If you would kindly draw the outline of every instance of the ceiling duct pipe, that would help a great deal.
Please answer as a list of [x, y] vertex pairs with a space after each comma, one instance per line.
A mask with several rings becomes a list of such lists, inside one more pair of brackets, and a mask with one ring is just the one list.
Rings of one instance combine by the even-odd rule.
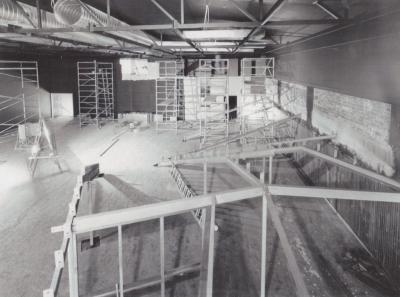
[[[28, 16], [32, 23], [37, 24], [37, 9], [33, 6], [27, 5], [23, 3], [16, 2], [9, 0], [0, 0], [0, 21], [4, 22], [5, 21], [21, 26], [25, 25], [29, 25], [31, 27], [27, 19]], [[54, 16], [48, 12], [42, 11], [42, 18], [46, 23], [47, 27], [63, 27], [62, 23], [58, 23]], [[24, 10], [26, 14], [24, 16]]]
[[[36, 7], [23, 3], [10, 0], [0, 0], [0, 25], [4, 25], [6, 26], [10, 24], [24, 28], [30, 28], [38, 23], [38, 15]], [[52, 34], [52, 36], [68, 40], [81, 42], [101, 46], [112, 47], [118, 45], [113, 38], [90, 33], [72, 32], [74, 33], [58, 33]], [[52, 13], [47, 11], [41, 10], [42, 26], [46, 28], [60, 28], [65, 27], [65, 23], [59, 21], [59, 17], [57, 17]], [[24, 41], [24, 37], [23, 35], [19, 38], [13, 34], [12, 36], [12, 40], [19, 40]], [[75, 47], [72, 43], [70, 47]], [[142, 53], [146, 53], [145, 48]]]
[[[129, 25], [111, 16], [108, 18], [107, 14], [78, 0], [58, 0], [55, 4], [53, 9], [56, 18], [59, 22], [68, 26], [84, 27], [93, 26], [106, 26], [110, 27], [127, 26]], [[126, 39], [143, 43], [148, 46], [153, 44], [153, 42], [146, 34], [141, 31], [131, 32], [126, 32], [122, 33], [113, 31], [112, 34]]]
[[[0, 24], [6, 25], [10, 24], [25, 28], [31, 28], [32, 24], [37, 24], [38, 17], [37, 16], [37, 8], [33, 6], [9, 0], [0, 0]], [[59, 37], [88, 43], [92, 43], [96, 45], [111, 46], [115, 45], [115, 41], [111, 38], [100, 36], [99, 37], [89, 33], [80, 33], [76, 32], [74, 33], [58, 33], [52, 35]], [[42, 20], [42, 26], [49, 28], [58, 28], [65, 27], [65, 25], [57, 21], [56, 17], [52, 13], [41, 10]], [[29, 17], [30, 21], [26, 18]]]

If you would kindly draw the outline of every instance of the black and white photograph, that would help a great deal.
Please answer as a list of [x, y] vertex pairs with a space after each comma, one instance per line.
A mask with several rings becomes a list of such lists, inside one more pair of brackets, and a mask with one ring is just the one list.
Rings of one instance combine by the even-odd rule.
[[400, 0], [0, 0], [0, 297], [400, 297]]

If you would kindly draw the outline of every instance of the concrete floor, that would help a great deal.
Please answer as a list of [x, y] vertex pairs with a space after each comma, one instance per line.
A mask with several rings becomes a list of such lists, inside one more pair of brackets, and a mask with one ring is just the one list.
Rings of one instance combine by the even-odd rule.
[[[91, 126], [80, 129], [77, 120], [60, 119], [49, 122], [55, 133], [63, 171], [59, 171], [56, 165], [50, 161], [39, 161], [35, 177], [31, 178], [27, 170], [26, 161], [28, 153], [14, 151], [14, 140], [0, 144], [0, 160], [5, 161], [0, 163], [0, 283], [0, 296], [41, 296], [43, 290], [49, 286], [54, 267], [53, 252], [61, 246], [62, 234], [50, 234], [50, 227], [64, 223], [67, 212], [67, 205], [71, 200], [75, 183], [83, 165], [100, 162], [101, 171], [107, 173], [99, 186], [99, 193], [103, 193], [104, 199], [100, 198], [96, 206], [98, 211], [132, 206], [180, 197], [177, 187], [169, 174], [169, 169], [153, 167], [154, 164], [160, 161], [160, 156], [169, 156], [180, 149], [190, 149], [191, 143], [182, 144], [181, 137], [169, 132], [157, 134], [154, 130], [143, 127], [138, 133], [128, 132], [121, 135], [118, 142], [108, 150], [102, 158], [98, 156], [112, 143], [114, 138], [124, 130], [108, 124], [101, 129]], [[63, 278], [60, 288], [60, 296], [67, 296], [67, 286], [66, 277]], [[111, 188], [113, 194], [108, 196]], [[67, 270], [62, 275], [67, 276]]]
[[[180, 142], [182, 136], [167, 132], [158, 134], [152, 129], [142, 128], [138, 133], [124, 132], [102, 158], [98, 157], [123, 130], [110, 124], [99, 130], [94, 127], [79, 128], [77, 121], [57, 120], [50, 123], [56, 134], [58, 148], [62, 158], [63, 172], [59, 172], [57, 166], [47, 161], [39, 161], [36, 177], [31, 180], [26, 167], [26, 154], [12, 150], [14, 143], [1, 144], [0, 157], [0, 177], [0, 296], [41, 296], [42, 290], [48, 287], [54, 267], [53, 252], [61, 246], [61, 234], [50, 235], [50, 227], [64, 222], [74, 186], [82, 165], [98, 161], [105, 176], [95, 181], [96, 195], [95, 212], [128, 207], [180, 197], [175, 184], [169, 174], [169, 168], [152, 167], [163, 156], [168, 156], [178, 151], [189, 150], [193, 144]], [[292, 199], [281, 197], [275, 199], [283, 222], [312, 296], [399, 296], [392, 291], [383, 274], [352, 234], [343, 224], [324, 200]], [[260, 251], [260, 201], [255, 199], [250, 202], [242, 202], [217, 208], [217, 225], [215, 275], [214, 284], [215, 296], [256, 296], [259, 291]], [[158, 223], [153, 221], [123, 228], [123, 241], [126, 284], [159, 275]], [[116, 239], [116, 230], [109, 229], [94, 234], [101, 237], [100, 246], [93, 249], [79, 251], [80, 290], [82, 294], [90, 294], [114, 289], [118, 278]], [[200, 237], [199, 229], [190, 213], [166, 219], [166, 251], [167, 269], [199, 261]], [[284, 297], [295, 296], [293, 281], [286, 267], [286, 260], [271, 222], [268, 221], [268, 237], [267, 292], [270, 297]], [[229, 169], [217, 164], [209, 168], [209, 191], [216, 191], [236, 188], [247, 185]], [[191, 275], [184, 279], [176, 279], [167, 286], [167, 296], [194, 296], [197, 291], [198, 275]], [[288, 161], [282, 161], [274, 165], [274, 180], [278, 183], [302, 184], [302, 180]], [[202, 191], [201, 168], [187, 166], [179, 169], [197, 193]], [[68, 296], [67, 271], [64, 271], [59, 296]], [[133, 296], [159, 296], [158, 287], [137, 292]], [[83, 198], [78, 215], [87, 213], [87, 204]], [[88, 239], [82, 236], [80, 240]]]
[[[342, 297], [357, 296], [399, 296], [386, 277], [384, 272], [346, 226], [326, 200], [300, 198], [274, 197], [282, 221], [311, 296]], [[216, 256], [214, 278], [214, 289], [216, 296], [256, 296], [259, 291], [260, 276], [261, 224], [261, 199], [254, 199], [217, 207], [216, 221], [219, 228], [216, 238]], [[268, 221], [267, 246], [268, 254], [267, 263], [267, 288], [268, 296], [295, 296], [294, 284], [286, 265], [286, 259], [271, 221]], [[249, 186], [226, 166], [219, 164], [208, 164], [208, 189], [213, 192]], [[273, 184], [304, 185], [303, 180], [291, 162], [286, 158], [273, 162]], [[178, 167], [188, 185], [197, 193], [203, 192], [202, 177], [202, 165], [186, 164]], [[257, 177], [260, 173], [253, 172]]]

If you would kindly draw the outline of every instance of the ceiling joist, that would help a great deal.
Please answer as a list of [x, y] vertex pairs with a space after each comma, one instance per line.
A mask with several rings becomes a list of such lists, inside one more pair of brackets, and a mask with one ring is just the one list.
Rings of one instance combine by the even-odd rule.
[[258, 23], [258, 20], [249, 13], [249, 12], [242, 8], [240, 6], [235, 0], [229, 0], [236, 9], [238, 10], [245, 16], [250, 20], [256, 23]]
[[[154, 5], [170, 19], [173, 23], [173, 25], [179, 23], [168, 11], [155, 0], [150, 0]], [[174, 30], [179, 37], [180, 38], [186, 42], [197, 51], [200, 53], [203, 53], [202, 50], [191, 41], [189, 39], [185, 38], [181, 30], [176, 28], [174, 28]]]
[[342, 18], [339, 14], [329, 7], [324, 3], [320, 0], [316, 1], [312, 3], [317, 6], [328, 14], [334, 19], [337, 20]]
[[268, 23], [273, 16], [283, 5], [285, 1], [286, 0], [277, 0], [268, 12], [261, 23], [252, 29], [250, 33], [246, 36], [232, 52], [233, 53], [237, 52], [238, 49], [243, 45], [256, 33], [261, 29], [262, 29], [264, 25]]

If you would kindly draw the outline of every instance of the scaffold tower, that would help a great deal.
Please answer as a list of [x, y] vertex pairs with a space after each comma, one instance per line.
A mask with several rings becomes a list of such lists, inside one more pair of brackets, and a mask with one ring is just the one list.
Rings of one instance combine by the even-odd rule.
[[159, 77], [156, 81], [156, 131], [171, 130], [177, 132], [178, 128], [178, 121], [180, 114], [180, 105], [179, 98], [181, 95], [181, 86], [182, 82], [178, 79], [179, 75], [183, 76], [183, 62], [173, 60], [159, 61]]
[[267, 90], [266, 79], [274, 77], [274, 58], [244, 58], [241, 62], [242, 92], [242, 97], [240, 101], [238, 113], [240, 122], [240, 127], [241, 133], [245, 133], [250, 129], [256, 128], [262, 125], [266, 125], [268, 122], [268, 110], [273, 107], [272, 102], [267, 94]]
[[199, 82], [200, 110], [200, 128], [201, 146], [208, 145], [225, 138], [229, 137], [229, 122], [228, 113], [229, 115], [228, 79], [229, 59], [199, 59], [199, 67], [197, 73]]
[[109, 63], [93, 61], [87, 62], [77, 62], [78, 76], [79, 111], [80, 127], [93, 124], [100, 128], [105, 122], [114, 120], [114, 99], [113, 76], [113, 63]]
[[13, 134], [19, 125], [31, 120], [36, 120], [39, 118], [40, 108], [38, 95], [39, 83], [38, 63], [35, 61], [0, 61], [0, 78], [10, 86], [10, 92], [0, 94], [0, 137], [4, 137]]

